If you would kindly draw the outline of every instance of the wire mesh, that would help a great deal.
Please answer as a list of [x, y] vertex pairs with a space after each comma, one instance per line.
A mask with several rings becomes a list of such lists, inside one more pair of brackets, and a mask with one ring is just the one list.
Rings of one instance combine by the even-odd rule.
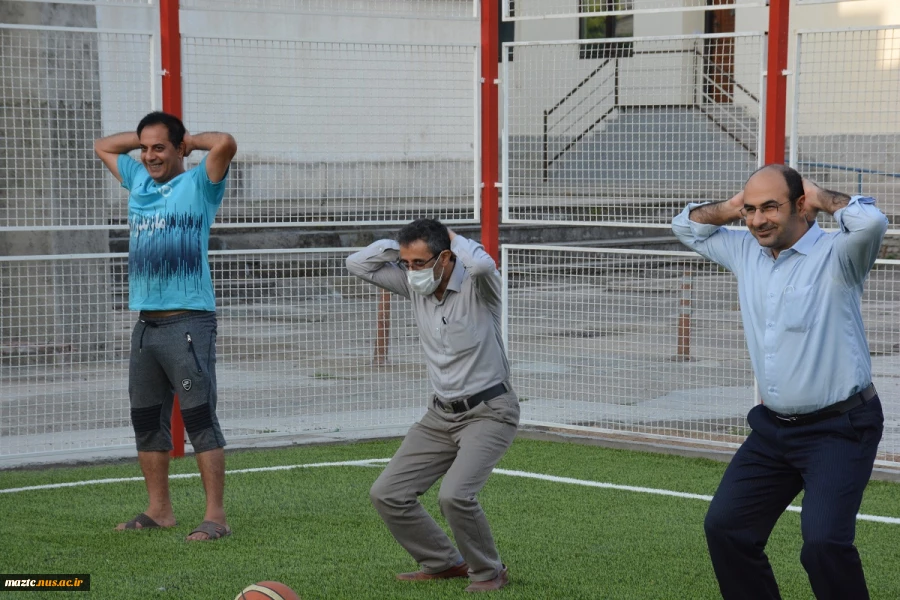
[[0, 63], [0, 158], [0, 177], [5, 189], [0, 201], [0, 227], [30, 228], [35, 227], [107, 225], [114, 216], [124, 220], [127, 211], [108, 174], [92, 152], [95, 138], [125, 130], [133, 130], [137, 123], [136, 118], [151, 110], [151, 56], [152, 38], [150, 34], [47, 29], [0, 25], [0, 45], [3, 49], [3, 59]]
[[758, 164], [760, 153], [760, 77], [763, 48], [762, 35], [750, 34], [564, 42], [504, 44], [504, 210], [507, 221], [595, 223], [650, 223], [667, 227], [673, 211], [680, 209], [686, 199], [705, 200], [727, 198], [735, 193]]
[[47, 0], [11, 0], [17, 2], [35, 4], [63, 4], [97, 6], [111, 6], [138, 7], [153, 7], [157, 4], [157, 0], [52, 0], [52, 3]]
[[[117, 318], [115, 290], [115, 259], [98, 257], [84, 260], [31, 261], [3, 259], [0, 263], [0, 419], [0, 455], [47, 451], [63, 451], [79, 445], [91, 446], [108, 440], [122, 442], [122, 431], [131, 427], [127, 402], [120, 402], [127, 390], [124, 349], [117, 339], [127, 335], [124, 322]], [[125, 269], [120, 260], [119, 273]]]
[[878, 462], [895, 465], [900, 463], [900, 260], [877, 260], [866, 282], [862, 303], [862, 313], [865, 326], [871, 359], [873, 380], [883, 407], [885, 420], [883, 436], [879, 447]]
[[[588, 428], [643, 438], [663, 438], [684, 443], [736, 445], [749, 433], [745, 417], [755, 402], [754, 379], [741, 323], [736, 279], [716, 265], [689, 252], [594, 249], [504, 245], [508, 301], [508, 346], [515, 386], [522, 399], [523, 419], [538, 425]], [[874, 382], [884, 405], [886, 426], [878, 460], [895, 463], [900, 459], [900, 389], [900, 288], [897, 284], [900, 261], [879, 261], [869, 280], [862, 305], [872, 354]]]
[[448, 220], [475, 220], [476, 48], [470, 45], [429, 45], [310, 42], [184, 37], [184, 115], [193, 130], [226, 130], [236, 135], [241, 151], [231, 169], [235, 184], [230, 191], [236, 202], [227, 202], [220, 214], [221, 222], [328, 225], [352, 223], [400, 223], [420, 216], [424, 204], [432, 217]]
[[231, 436], [299, 432], [332, 432], [352, 429], [409, 426], [426, 410], [429, 385], [415, 325], [407, 300], [387, 294], [349, 275], [344, 262], [349, 250], [286, 253], [220, 254], [215, 257], [214, 272], [220, 306], [222, 368], [219, 377], [223, 408], [222, 417], [232, 428]]
[[[754, 402], [752, 374], [744, 340], [734, 278], [691, 252], [505, 246], [509, 349], [514, 384], [522, 399], [523, 418], [533, 424], [572, 426], [691, 442], [735, 444], [747, 433], [744, 416]], [[408, 426], [423, 412], [429, 387], [415, 324], [407, 305], [348, 275], [343, 262], [349, 250], [317, 250], [212, 252], [211, 265], [218, 303], [219, 329], [218, 352], [219, 414], [227, 439], [305, 433], [326, 435], [361, 429], [382, 430]], [[5, 257], [0, 263], [0, 457], [127, 446], [132, 444], [127, 395], [129, 338], [136, 316], [127, 310], [126, 255], [114, 254], [65, 257]], [[900, 289], [897, 285], [900, 261], [879, 260], [869, 279], [863, 305], [875, 381], [885, 407], [886, 427], [879, 460], [900, 461]]]
[[[210, 262], [217, 298], [218, 321], [217, 368], [219, 398], [218, 413], [227, 439], [296, 433], [329, 434], [351, 430], [408, 427], [425, 411], [429, 386], [416, 330], [407, 301], [390, 298], [348, 274], [343, 262], [349, 250], [212, 252]], [[127, 389], [129, 342], [137, 314], [127, 311], [127, 257], [122, 254], [71, 257], [5, 257], [0, 263], [0, 457], [133, 445]]]
[[859, 0], [793, 0], [798, 5], [824, 4], [832, 4], [837, 3], [848, 2], [861, 1]]
[[369, 0], [181, 0], [181, 8], [188, 10], [231, 10], [264, 13], [292, 13], [354, 15], [440, 19], [474, 19], [477, 14], [474, 0], [380, 0], [376, 3]]
[[507, 21], [548, 18], [564, 18], [662, 12], [679, 12], [699, 10], [710, 10], [713, 6], [717, 9], [740, 8], [766, 5], [768, 0], [721, 0], [711, 3], [706, 0], [504, 0], [502, 7], [502, 19]]
[[900, 107], [897, 102], [900, 92], [900, 79], [896, 76], [900, 64], [900, 27], [863, 30], [807, 32], [798, 33], [791, 156], [793, 166], [824, 187], [852, 194], [863, 194], [877, 197], [879, 208], [889, 217], [892, 233], [900, 233], [900, 156], [896, 150], [900, 139]]
[[735, 279], [695, 254], [684, 252], [653, 252], [525, 247], [506, 247], [509, 293], [509, 347], [516, 388], [527, 400], [523, 403], [524, 417], [536, 423], [552, 423], [682, 439], [737, 443], [745, 434], [745, 414], [753, 404], [753, 377], [744, 340]]

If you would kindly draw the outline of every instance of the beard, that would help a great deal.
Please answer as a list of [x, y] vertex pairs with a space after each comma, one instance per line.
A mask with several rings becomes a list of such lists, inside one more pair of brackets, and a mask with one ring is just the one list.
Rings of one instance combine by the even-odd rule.
[[778, 226], [774, 225], [768, 225], [752, 229], [751, 232], [757, 240], [760, 245], [767, 247], [777, 245], [779, 241]]

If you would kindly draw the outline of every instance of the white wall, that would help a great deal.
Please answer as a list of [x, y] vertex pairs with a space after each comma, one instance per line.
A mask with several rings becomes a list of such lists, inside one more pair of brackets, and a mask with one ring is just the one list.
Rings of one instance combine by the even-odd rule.
[[[511, 133], [533, 134], [538, 124], [542, 122], [542, 113], [556, 104], [602, 63], [602, 59], [579, 59], [579, 43], [571, 43], [566, 45], [526, 47], [517, 48], [518, 55], [510, 65], [510, 82], [515, 123], [510, 124]], [[620, 105], [691, 105], [697, 101], [697, 75], [701, 70], [696, 56], [686, 52], [682, 54], [640, 54], [657, 50], [692, 50], [695, 46], [695, 41], [635, 41], [633, 57], [620, 59]], [[638, 13], [634, 17], [635, 37], [699, 35], [704, 32], [704, 12], [700, 11]], [[515, 41], [577, 40], [579, 30], [577, 17], [516, 21]], [[739, 38], [736, 43], [736, 53], [735, 76], [738, 82], [759, 96], [759, 45], [756, 39]], [[543, 10], [559, 13], [568, 5], [568, 13], [577, 14], [578, 0], [528, 0], [528, 10], [533, 13], [543, 5]], [[583, 97], [591, 96], [595, 100], [602, 95], [601, 74], [587, 84], [567, 103], [576, 104]], [[744, 105], [753, 115], [758, 111], [750, 98], [738, 91], [734, 102]], [[659, 0], [636, 0], [635, 9], [659, 7]], [[695, 6], [695, 0], [683, 0], [685, 6]]]
[[[826, 76], [814, 73], [812, 65], [807, 67], [803, 82], [811, 87], [825, 83], [834, 90], [853, 89], [855, 79], [865, 72], [867, 93], [816, 98], [803, 96], [801, 131], [804, 135], [840, 134], [879, 134], [900, 132], [900, 117], [894, 114], [897, 95], [900, 91], [900, 33], [846, 53], [837, 50], [833, 56], [840, 59], [842, 66], [833, 65]], [[788, 68], [795, 68], [796, 34], [797, 30], [871, 27], [900, 24], [900, 0], [858, 0], [833, 3], [792, 6], [790, 17], [791, 39]], [[639, 37], [696, 34], [704, 31], [704, 11], [635, 14], [635, 35]], [[577, 39], [578, 18], [550, 18], [516, 22], [516, 41]], [[659, 56], [655, 60], [659, 67], [659, 77], [672, 79], [673, 92], [661, 97], [656, 85], [638, 85], [628, 97], [628, 103], [647, 103], [677, 101], [674, 89], [679, 83], [683, 69], [672, 63], [672, 57]], [[766, 31], [768, 27], [768, 7], [763, 7], [736, 8], [736, 32]], [[760, 88], [760, 74], [757, 63], [747, 57], [736, 56], [735, 79], [749, 89]], [[535, 12], [544, 4], [544, 10], [559, 14], [569, 2], [568, 13], [577, 14], [577, 0], [528, 0], [528, 11]], [[580, 60], [574, 53], [568, 66], [576, 76], [583, 76], [591, 71], [591, 61]], [[789, 78], [787, 117], [789, 124], [793, 115], [794, 75]], [[659, 6], [658, 0], [636, 0], [635, 9]], [[748, 45], [739, 43], [735, 46], [738, 54]], [[685, 6], [696, 6], [695, 0], [683, 0]], [[643, 64], [642, 73], [649, 73], [650, 65]], [[872, 119], [874, 111], [882, 114], [881, 119]], [[845, 70], [835, 76], [833, 68]], [[827, 66], [818, 58], [820, 69]]]
[[[478, 23], [475, 19], [425, 19], [237, 11], [182, 10], [184, 117], [189, 130], [226, 129], [240, 139], [242, 157], [277, 160], [323, 161], [473, 159], [475, 132]], [[99, 27], [158, 30], [157, 11], [98, 7]], [[335, 12], [355, 9], [354, 0], [334, 0], [328, 9]], [[112, 103], [120, 91], [109, 88], [103, 94]], [[419, 12], [414, 0], [406, 0], [411, 16]], [[404, 1], [392, 0], [393, 9], [399, 12]], [[468, 46], [464, 48], [435, 48], [443, 44]], [[131, 128], [141, 115], [134, 115], [126, 128]], [[118, 117], [109, 127], [121, 129]]]
[[[896, 114], [900, 75], [900, 44], [881, 39], [863, 49], [849, 50], [836, 44], [829, 46], [827, 57], [806, 54], [822, 67], [830, 62], [830, 73], [825, 77], [808, 68], [801, 75], [801, 85], [819, 88], [821, 94], [800, 96], [803, 101], [800, 134], [805, 135], [855, 134], [879, 134], [900, 133], [900, 117]], [[880, 27], [900, 23], [900, 3], [895, 0], [859, 0], [850, 2], [791, 6], [788, 69], [793, 72], [788, 78], [787, 124], [793, 120], [797, 39], [797, 31]], [[737, 30], [765, 30], [769, 26], [767, 9], [738, 9], [737, 14]], [[840, 91], [858, 89], [863, 78], [866, 87], [880, 92], [872, 94], [853, 94]], [[882, 112], [881, 118], [873, 119], [872, 114]], [[815, 51], [819, 52], [824, 49], [820, 45]], [[900, 35], [895, 35], [893, 40], [900, 40]]]
[[[704, 11], [686, 11], [684, 12], [668, 12], [639, 14], [635, 15], [634, 27], [636, 36], [656, 36], [690, 34], [704, 34]], [[641, 6], [640, 0], [635, 5], [636, 9]]]

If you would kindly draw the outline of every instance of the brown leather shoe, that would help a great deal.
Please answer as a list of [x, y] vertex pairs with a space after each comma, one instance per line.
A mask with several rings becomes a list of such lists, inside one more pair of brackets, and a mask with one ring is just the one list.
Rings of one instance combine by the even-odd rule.
[[498, 590], [504, 587], [509, 583], [507, 566], [504, 564], [500, 572], [495, 578], [484, 581], [474, 582], [464, 589], [467, 592], [476, 592], [493, 591]]
[[463, 562], [460, 564], [436, 573], [428, 573], [420, 570], [415, 572], [397, 574], [396, 579], [403, 581], [424, 581], [429, 580], [468, 577], [468, 567], [467, 563]]

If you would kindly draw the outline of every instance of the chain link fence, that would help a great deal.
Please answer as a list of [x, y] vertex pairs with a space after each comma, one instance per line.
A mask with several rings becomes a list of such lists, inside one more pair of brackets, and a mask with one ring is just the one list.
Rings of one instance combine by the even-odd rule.
[[759, 163], [763, 108], [760, 101], [764, 46], [760, 33], [570, 42], [504, 43], [504, 221], [526, 223], [637, 224], [667, 227], [672, 213], [686, 201], [730, 197]]
[[[477, 24], [476, 3], [450, 0], [328, 3], [298, 0], [265, 4], [184, 0], [182, 41], [185, 121], [192, 131], [225, 130], [235, 134], [240, 146], [216, 229], [247, 235], [291, 227], [326, 228], [360, 243], [361, 225], [393, 226], [426, 213], [451, 222], [477, 221], [479, 190], [479, 51], [473, 35], [459, 42], [421, 39], [409, 32]], [[153, 29], [97, 27], [115, 20], [100, 13], [108, 8], [156, 13], [155, 3], [74, 2], [99, 12], [89, 27], [0, 25], [2, 130], [0, 238], [0, 458], [132, 446], [127, 397], [128, 342], [135, 316], [127, 311], [127, 241], [114, 236], [127, 230], [125, 195], [92, 154], [93, 139], [132, 127], [159, 103], [158, 41]], [[690, 200], [720, 199], [735, 192], [761, 161], [764, 49], [761, 33], [510, 43], [503, 45], [503, 212], [506, 223], [603, 225], [667, 229], [672, 215]], [[505, 245], [503, 263], [508, 349], [526, 423], [682, 443], [733, 447], [746, 435], [745, 415], [756, 399], [732, 276], [692, 253], [680, 251]], [[406, 304], [350, 277], [343, 266], [350, 247], [289, 248], [276, 233], [268, 250], [218, 249], [209, 257], [219, 306], [219, 414], [228, 439], [301, 434], [331, 436], [346, 432], [402, 432], [424, 409], [429, 389], [413, 320]], [[885, 404], [886, 428], [878, 462], [893, 465], [900, 459], [900, 362], [896, 159], [897, 29], [803, 32], [797, 36], [791, 146], [792, 164], [827, 187], [874, 195], [893, 223], [862, 302], [876, 383]], [[314, 39], [210, 29], [210, 24], [240, 21], [263, 30], [298, 15], [311, 19], [348, 18], [359, 41]], [[508, 2], [509, 17], [584, 15], [573, 3]], [[384, 40], [383, 22], [402, 23], [408, 38]], [[665, 0], [649, 0], [629, 12], [672, 10]]]
[[[209, 259], [218, 305], [218, 413], [227, 439], [295, 434], [327, 435], [359, 431], [400, 432], [417, 418], [425, 405], [429, 386], [409, 303], [395, 300], [348, 274], [344, 264], [349, 249], [306, 249], [290, 251], [213, 251]], [[135, 316], [127, 308], [127, 254], [26, 257], [0, 257], [0, 278], [21, 282], [18, 291], [5, 285], [0, 290], [0, 457], [134, 446], [128, 406], [128, 359]]]
[[[745, 416], [757, 401], [755, 382], [743, 332], [736, 281], [730, 273], [692, 252], [504, 245], [508, 344], [516, 387], [523, 400], [523, 419], [535, 426], [565, 429], [582, 428], [640, 439], [659, 439], [678, 443], [737, 447], [748, 433]], [[873, 379], [884, 406], [885, 428], [878, 464], [895, 464], [900, 458], [900, 283], [900, 261], [879, 260], [870, 276], [862, 305], [872, 357]]]
[[900, 26], [865, 29], [821, 31], [802, 31], [796, 35], [793, 121], [791, 135], [791, 164], [823, 186], [848, 193], [874, 196], [890, 221], [887, 253], [900, 258], [900, 210], [900, 155], [897, 150], [900, 139], [900, 105], [896, 102], [900, 94]]
[[611, 16], [665, 12], [683, 12], [766, 6], [766, 0], [717, 0], [713, 2], [705, 0], [503, 0], [502, 18], [508, 21], [553, 18], [565, 18], [595, 16]]

